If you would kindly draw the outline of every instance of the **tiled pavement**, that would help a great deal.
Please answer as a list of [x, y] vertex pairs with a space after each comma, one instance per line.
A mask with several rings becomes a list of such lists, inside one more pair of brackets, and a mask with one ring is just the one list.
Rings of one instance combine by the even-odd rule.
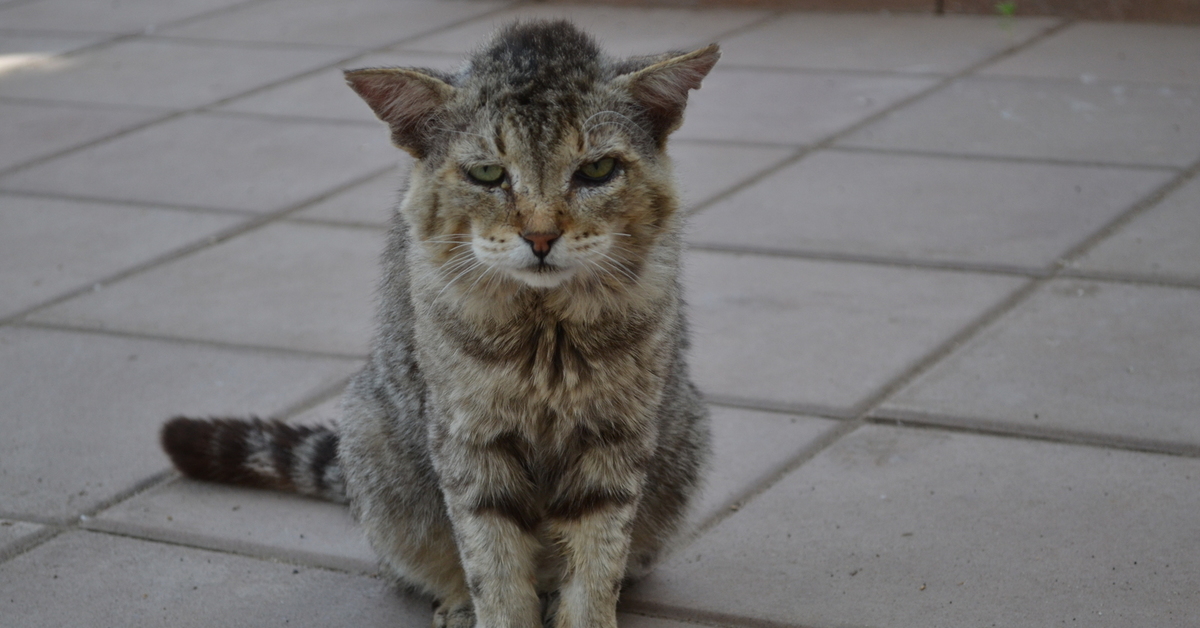
[[338, 68], [391, 63], [448, 67], [498, 23], [517, 16], [572, 15], [622, 54], [723, 42], [726, 56], [697, 95], [672, 147], [692, 219], [686, 277], [695, 336], [694, 373], [713, 403], [717, 459], [687, 542], [623, 599], [622, 625], [635, 628], [736, 627], [1200, 626], [1200, 80], [1200, 28], [967, 17], [794, 14], [760, 11], [572, 7], [465, 0], [0, 0], [0, 529], [0, 626], [425, 626], [428, 602], [389, 590], [373, 573], [372, 555], [342, 507], [310, 500], [180, 481], [156, 446], [156, 427], [171, 414], [262, 414], [309, 422], [334, 418], [336, 394], [366, 352], [382, 226], [403, 173], [382, 129], [340, 80]]

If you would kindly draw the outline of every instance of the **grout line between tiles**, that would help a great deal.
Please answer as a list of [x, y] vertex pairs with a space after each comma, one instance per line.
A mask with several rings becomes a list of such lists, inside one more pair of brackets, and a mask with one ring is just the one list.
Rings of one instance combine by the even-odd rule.
[[[89, 521], [75, 529], [85, 532], [157, 544], [205, 551], [273, 563], [280, 563], [308, 569], [315, 569], [337, 573], [371, 577], [375, 575], [376, 569], [366, 572], [359, 570], [365, 565], [356, 561], [347, 561], [342, 565], [336, 566], [337, 560], [320, 560], [324, 555], [300, 551], [278, 554], [257, 550], [267, 547], [257, 544], [223, 540], [218, 543], [207, 544], [197, 541], [208, 538], [199, 535], [181, 534], [154, 534], [140, 527], [110, 526]], [[318, 564], [311, 562], [304, 562], [303, 558], [312, 558], [327, 564]], [[407, 595], [402, 591], [398, 595]]]
[[920, 428], [971, 433], [1025, 440], [1032, 440], [1086, 446], [1109, 450], [1118, 450], [1193, 458], [1200, 458], [1200, 444], [1136, 438], [1063, 428], [1031, 426], [990, 419], [980, 419], [932, 413], [916, 410], [882, 408], [872, 412], [866, 419], [869, 423], [891, 425], [907, 428]]
[[169, 211], [178, 211], [252, 218], [263, 213], [250, 210], [197, 206], [175, 204], [167, 202], [157, 202], [126, 199], [96, 197], [49, 191], [10, 189], [0, 188], [0, 197], [13, 196], [37, 199], [69, 201], [90, 204], [98, 204], [121, 207]]
[[237, 556], [284, 563], [292, 565], [360, 575], [376, 575], [378, 571], [376, 563], [329, 554], [293, 549], [286, 549], [264, 543], [212, 536], [198, 533], [165, 529], [147, 525], [90, 518], [81, 522], [79, 528], [86, 531], [157, 543], [223, 553]]
[[824, 149], [829, 151], [840, 152], [922, 157], [956, 160], [1010, 163], [1018, 163], [1038, 165], [1116, 169], [1143, 170], [1166, 172], [1180, 172], [1186, 168], [1176, 166], [1131, 162], [1086, 161], [1054, 158], [1050, 157], [1033, 157], [1009, 155], [997, 155], [978, 153], [962, 153], [914, 149], [860, 146], [840, 144]]
[[74, 289], [0, 319], [0, 325], [15, 322], [39, 311], [48, 308], [85, 293], [128, 278], [167, 263], [173, 262], [271, 223], [314, 204], [374, 178], [394, 169], [394, 164], [371, 172], [282, 209], [257, 215], [201, 240], [182, 246], [83, 286]]
[[365, 360], [367, 353], [359, 354], [320, 351], [265, 345], [257, 345], [198, 338], [185, 337], [110, 329], [96, 328], [66, 324], [35, 321], [15, 321], [8, 324], [12, 327], [97, 335], [110, 337], [161, 342], [253, 353], [270, 353], [280, 355], [316, 359], [349, 360]]
[[708, 404], [722, 407], [752, 410], [771, 413], [791, 415], [802, 415], [810, 417], [838, 420], [854, 419], [853, 413], [847, 410], [824, 405], [783, 402], [769, 400], [739, 397], [730, 395], [712, 394], [703, 394], [703, 401]]
[[1196, 160], [1184, 170], [1134, 204], [1127, 210], [1069, 250], [1060, 257], [1059, 270], [1061, 272], [1104, 240], [1145, 212], [1162, 202], [1166, 197], [1188, 183], [1200, 173], [1200, 160]]
[[1182, 289], [1200, 289], [1200, 277], [1166, 276], [1108, 271], [1096, 271], [1074, 268], [1065, 268], [1058, 274], [1058, 278], [1066, 278], [1114, 283], [1155, 286]]
[[796, 259], [906, 268], [914, 268], [950, 272], [957, 272], [1024, 277], [1047, 277], [1053, 271], [1042, 268], [1014, 266], [981, 262], [917, 259], [831, 251], [813, 251], [807, 250], [697, 242], [690, 242], [687, 248], [691, 250], [738, 255], [755, 255]]
[[39, 547], [66, 532], [70, 528], [48, 525], [44, 529], [30, 534], [0, 549], [0, 565], [10, 561]]
[[618, 612], [629, 612], [677, 621], [721, 628], [825, 628], [816, 625], [769, 620], [742, 616], [715, 611], [701, 610], [644, 600], [622, 600], [618, 608]]

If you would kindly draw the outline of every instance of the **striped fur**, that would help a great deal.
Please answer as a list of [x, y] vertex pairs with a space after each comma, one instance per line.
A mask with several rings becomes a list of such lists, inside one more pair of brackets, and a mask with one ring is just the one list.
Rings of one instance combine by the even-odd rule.
[[[622, 584], [648, 571], [675, 533], [697, 493], [709, 450], [708, 415], [689, 379], [685, 358], [688, 345], [679, 274], [682, 221], [666, 148], [666, 137], [681, 124], [685, 102], [719, 57], [716, 45], [696, 51], [619, 60], [606, 57], [589, 37], [565, 22], [528, 22], [508, 26], [453, 74], [395, 67], [348, 71], [346, 80], [388, 126], [394, 143], [417, 158], [383, 256], [378, 330], [369, 361], [348, 386], [337, 432], [265, 422], [175, 420], [164, 429], [164, 444], [179, 468], [193, 477], [330, 496], [343, 476], [349, 503], [390, 576], [435, 598], [434, 628], [616, 628], [616, 605]], [[337, 463], [326, 457], [336, 438]]]
[[279, 421], [266, 421], [259, 419], [197, 419], [177, 417], [165, 423], [160, 435], [162, 446], [178, 469], [187, 476], [199, 480], [298, 493], [336, 502], [347, 502], [343, 477], [337, 458], [338, 435], [332, 428], [317, 426], [292, 426]]

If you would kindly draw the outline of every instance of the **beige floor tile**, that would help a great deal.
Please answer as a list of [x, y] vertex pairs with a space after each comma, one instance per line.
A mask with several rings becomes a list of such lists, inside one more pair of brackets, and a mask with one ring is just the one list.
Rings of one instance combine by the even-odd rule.
[[100, 335], [10, 327], [0, 330], [0, 384], [7, 391], [19, 391], [0, 406], [0, 428], [6, 436], [0, 443], [0, 510], [15, 514], [66, 520], [134, 486], [138, 482], [168, 468], [169, 462], [157, 445], [160, 423], [175, 415], [207, 416], [272, 415], [348, 375], [356, 366], [356, 360], [306, 358]]
[[0, 319], [69, 291], [88, 285], [120, 271], [191, 243], [197, 242], [239, 222], [238, 217], [7, 195], [0, 195], [0, 291]]
[[1195, 411], [1200, 402], [1200, 362], [1196, 358], [1200, 353], [1200, 292], [1193, 290], [1069, 280], [1053, 281], [885, 403], [883, 413], [916, 412], [1047, 430], [1067, 430], [1118, 438], [1141, 439], [1200, 447], [1200, 428]]
[[224, 12], [207, 19], [195, 20], [176, 28], [165, 29], [162, 33], [171, 36], [250, 42], [266, 42], [352, 46], [364, 49], [377, 47], [455, 23], [502, 7], [503, 3], [484, 0], [344, 0], [334, 3], [317, 0], [272, 0], [265, 2], [247, 4], [233, 11]]
[[1160, 87], [1155, 85], [1064, 82], [1033, 80], [983, 78], [961, 80], [856, 132], [842, 141], [842, 145], [982, 155], [1042, 158], [1087, 162], [1183, 166], [1200, 158], [1200, 87]]
[[375, 555], [367, 543], [364, 535], [352, 519], [347, 506], [288, 494], [223, 486], [187, 480], [179, 480], [157, 490], [139, 495], [85, 522], [87, 528], [219, 550], [290, 561], [361, 573], [375, 573], [377, 564]]
[[1020, 267], [1043, 268], [1168, 180], [1170, 171], [1079, 167], [978, 160], [962, 160], [904, 155], [828, 151], [817, 153], [704, 210], [693, 219], [690, 242], [849, 255], [861, 255]]
[[384, 580], [322, 569], [88, 532], [72, 532], [0, 566], [0, 586], [5, 592], [0, 608], [6, 627], [21, 628], [76, 625], [142, 627], [262, 626], [311, 627], [346, 626], [428, 626], [430, 619], [429, 600], [395, 592]]
[[751, 178], [795, 154], [793, 149], [778, 147], [755, 147], [703, 142], [676, 141], [667, 149], [674, 165], [677, 184], [683, 207], [689, 210], [719, 194]]
[[660, 605], [745, 618], [744, 625], [933, 627], [937, 626], [1052, 626], [1057, 625], [1185, 627], [1195, 624], [1194, 594], [1200, 584], [1200, 562], [1193, 551], [1193, 519], [1200, 500], [1190, 488], [1200, 472], [1200, 460], [963, 434], [869, 426], [838, 442], [682, 551], [626, 596], [638, 607]]
[[9, 7], [0, 7], [0, 23], [6, 28], [74, 32], [125, 33], [142, 32], [158, 25], [231, 6], [244, 0], [174, 0], [167, 2], [152, 0], [122, 0], [118, 2], [97, 2], [93, 0], [39, 0], [35, 2], [14, 3]]
[[10, 552], [17, 548], [17, 544], [28, 540], [30, 536], [44, 530], [45, 526], [25, 522], [0, 519], [0, 556], [4, 556], [6, 552]]
[[734, 505], [750, 491], [779, 473], [797, 455], [821, 436], [836, 426], [836, 421], [794, 415], [771, 413], [715, 406], [712, 411], [713, 445], [714, 451], [712, 463], [701, 498], [694, 510], [693, 521], [698, 524], [708, 520]]
[[723, 69], [719, 66], [706, 79], [702, 88], [691, 95], [684, 125], [676, 134], [676, 138], [745, 141], [798, 145], [815, 143], [836, 132], [840, 131], [933, 84], [932, 79], [924, 78], [802, 73], [783, 70], [766, 70], [739, 68]]
[[347, 85], [343, 75], [344, 69], [399, 66], [451, 70], [459, 64], [458, 55], [395, 52], [395, 53], [371, 55], [341, 64], [339, 68], [324, 71], [237, 99], [217, 108], [221, 111], [233, 111], [274, 115], [284, 115], [379, 123], [384, 128], [370, 109]]
[[81, 150], [0, 179], [0, 189], [63, 194], [93, 198], [265, 212], [279, 210], [327, 192], [396, 163], [398, 150], [391, 146], [385, 130], [364, 126], [316, 123], [222, 115], [192, 115], [139, 130], [116, 139]]
[[378, 257], [383, 248], [384, 234], [374, 230], [290, 223], [271, 225], [50, 308], [31, 316], [37, 321], [191, 339], [351, 355], [366, 355], [371, 334]]
[[14, 101], [0, 101], [0, 143], [4, 148], [0, 155], [0, 170], [10, 168], [144, 124], [168, 114], [164, 111], [142, 108], [91, 107], [83, 105], [38, 103]]
[[595, 37], [606, 52], [616, 55], [656, 54], [672, 50], [690, 50], [717, 41], [722, 34], [752, 23], [768, 15], [765, 11], [743, 10], [710, 10], [700, 11], [678, 8], [624, 8], [617, 10], [610, 6], [592, 6], [580, 5], [548, 6], [535, 4], [518, 7], [487, 16], [467, 24], [403, 43], [405, 49], [439, 52], [467, 53], [488, 39], [497, 28], [518, 19], [568, 19]]
[[1097, 80], [1200, 84], [1200, 26], [1185, 25], [1079, 22], [1021, 52], [983, 70], [982, 74], [1065, 78], [1091, 82]]
[[700, 388], [706, 394], [754, 399], [769, 403], [814, 406], [830, 412], [847, 413], [1021, 285], [1021, 279], [941, 271], [929, 271], [695, 251], [686, 258], [686, 284], [694, 346], [690, 366]]
[[1190, 183], [1170, 195], [1157, 205], [1139, 216], [1077, 260], [1072, 266], [1086, 270], [1150, 276], [1192, 281], [1200, 280], [1200, 185], [1200, 179], [1193, 179]]
[[19, 67], [0, 76], [0, 95], [81, 103], [145, 106], [184, 109], [205, 105], [333, 62], [347, 54], [342, 50], [291, 48], [259, 48], [223, 46], [212, 43], [157, 39], [136, 39], [40, 64]]
[[406, 154], [398, 151], [402, 163], [397, 169], [382, 174], [360, 184], [347, 189], [318, 202], [290, 216], [297, 219], [314, 219], [365, 225], [386, 226], [400, 201], [400, 191], [405, 187], [412, 159]]
[[986, 16], [859, 13], [819, 13], [797, 12], [783, 15], [722, 42], [725, 63], [769, 67], [938, 73], [957, 72], [1021, 43], [1054, 24], [1056, 20], [1048, 18], [1028, 18], [1004, 20]]

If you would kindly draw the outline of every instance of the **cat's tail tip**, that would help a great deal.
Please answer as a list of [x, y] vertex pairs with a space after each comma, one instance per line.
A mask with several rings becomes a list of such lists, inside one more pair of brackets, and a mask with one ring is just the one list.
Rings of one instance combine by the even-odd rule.
[[341, 468], [337, 458], [338, 435], [332, 428], [324, 426], [292, 426], [277, 420], [265, 421], [257, 418], [239, 419], [174, 417], [164, 424], [160, 433], [160, 443], [176, 468], [187, 477], [204, 481], [300, 493], [332, 501], [346, 502], [346, 495]]

